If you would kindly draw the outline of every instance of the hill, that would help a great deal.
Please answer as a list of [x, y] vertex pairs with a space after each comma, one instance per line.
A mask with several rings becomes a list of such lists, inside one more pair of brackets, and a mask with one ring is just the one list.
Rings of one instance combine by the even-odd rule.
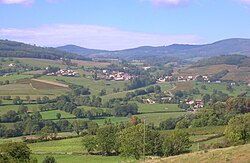
[[[235, 162], [248, 163], [250, 160], [249, 154], [250, 150], [250, 144], [246, 144], [248, 145], [243, 145], [239, 146], [226, 148], [220, 149], [211, 150], [202, 152], [204, 151], [202, 151], [188, 154], [174, 156], [166, 158], [162, 158], [158, 160], [156, 158], [153, 162], [162, 162], [160, 163], [169, 162], [174, 162], [179, 163], [184, 162], [197, 163], [201, 162], [206, 163], [215, 163], [219, 162], [222, 163], [231, 162]], [[152, 162], [153, 161], [151, 160], [148, 162]]]
[[78, 54], [83, 56], [87, 56], [92, 54], [96, 54], [104, 52], [108, 52], [104, 50], [101, 50], [91, 49], [80, 47], [81, 46], [71, 45], [67, 45], [63, 46], [57, 47], [58, 50], [61, 50], [66, 51], [72, 53]]
[[54, 48], [48, 47], [39, 47], [35, 45], [31, 45], [19, 42], [6, 40], [0, 40], [0, 57], [11, 57], [30, 58], [34, 58], [53, 59], [58, 59], [66, 57], [67, 58], [73, 59], [90, 60], [86, 58], [86, 57], [71, 53], [59, 50]]
[[82, 54], [93, 57], [93, 56], [108, 57], [118, 57], [124, 59], [145, 59], [145, 57], [152, 57], [152, 56], [156, 57], [177, 56], [181, 58], [203, 57], [207, 57], [223, 55], [236, 54], [240, 54], [250, 56], [250, 39], [232, 38], [233, 39], [228, 39], [215, 42], [211, 44], [197, 45], [193, 45], [175, 44], [167, 46], [157, 46], [159, 47], [146, 46], [130, 49], [121, 50], [113, 51], [106, 51], [89, 49], [76, 47], [71, 45], [70, 47], [66, 46], [66, 48], [58, 48], [70, 52], [74, 52], [78, 54]]
[[223, 55], [221, 56], [211, 57], [207, 59], [203, 59], [196, 62], [193, 66], [194, 67], [199, 67], [213, 65], [224, 64], [231, 65], [244, 66], [249, 67], [250, 65], [250, 57], [249, 57], [242, 55]]

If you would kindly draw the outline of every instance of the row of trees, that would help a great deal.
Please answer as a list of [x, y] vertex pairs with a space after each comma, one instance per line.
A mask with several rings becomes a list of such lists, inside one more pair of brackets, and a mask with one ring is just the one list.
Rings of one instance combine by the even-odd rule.
[[83, 146], [87, 149], [89, 153], [96, 151], [100, 151], [104, 155], [119, 154], [126, 157], [133, 157], [136, 159], [140, 159], [144, 155], [167, 156], [176, 155], [181, 153], [186, 152], [191, 145], [191, 142], [187, 133], [177, 130], [170, 134], [166, 135], [162, 135], [156, 130], [142, 124], [138, 124], [130, 127], [125, 128], [121, 128], [117, 125], [109, 124], [111, 125], [105, 125], [99, 128], [95, 136], [91, 135], [84, 136], [83, 141]]

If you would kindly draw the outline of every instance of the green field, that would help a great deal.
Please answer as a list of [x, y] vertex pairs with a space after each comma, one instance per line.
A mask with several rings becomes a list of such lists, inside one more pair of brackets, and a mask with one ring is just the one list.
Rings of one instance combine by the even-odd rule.
[[137, 104], [139, 108], [139, 112], [144, 113], [159, 112], [176, 112], [180, 111], [180, 107], [179, 109], [178, 104], [147, 104], [137, 103]]
[[[12, 105], [4, 105], [0, 106], [0, 115], [7, 113], [10, 109], [11, 110], [17, 111], [19, 107], [19, 105], [15, 105], [11, 104]], [[27, 105], [29, 111], [31, 112], [36, 111], [38, 111], [38, 106], [42, 104], [26, 104], [26, 107]]]
[[8, 80], [12, 83], [15, 81], [20, 79], [31, 78], [34, 76], [32, 75], [18, 75], [14, 74], [16, 75], [4, 76], [0, 76], [0, 81], [4, 81]]
[[82, 138], [70, 138], [72, 139], [67, 139], [54, 141], [42, 142], [37, 143], [29, 144], [30, 149], [31, 147], [32, 152], [72, 152], [85, 153], [86, 151], [84, 150], [81, 142]]
[[41, 113], [43, 119], [57, 119], [56, 114], [60, 113], [61, 115], [61, 119], [74, 118], [75, 118], [75, 116], [69, 113], [63, 112], [65, 111], [57, 110], [51, 110], [53, 111], [48, 111], [40, 112], [40, 115]]
[[59, 95], [64, 94], [68, 91], [68, 90], [64, 88], [58, 89], [35, 89], [29, 84], [7, 84], [9, 85], [4, 85], [0, 86], [0, 96], [4, 96], [9, 95], [13, 97], [18, 96], [19, 96], [24, 99], [27, 95], [31, 97], [32, 100], [34, 100], [38, 97], [48, 96], [49, 97], [53, 98]]
[[[57, 80], [63, 80], [67, 83], [70, 83], [78, 85], [82, 85], [89, 88], [91, 93], [96, 95], [100, 94], [99, 93], [102, 89], [106, 89], [107, 93], [108, 94], [112, 93], [114, 88], [120, 88], [120, 90], [123, 90], [124, 86], [124, 83], [125, 85], [126, 81], [121, 81], [117, 82], [113, 81], [95, 80], [91, 79], [92, 78], [76, 77], [71, 77], [53, 76], [44, 76], [38, 79], [53, 81], [58, 82], [61, 82]], [[63, 84], [65, 84], [64, 82]]]
[[186, 114], [186, 112], [176, 112], [172, 113], [153, 113], [143, 114], [135, 115], [138, 117], [143, 120], [145, 116], [146, 121], [147, 125], [149, 123], [154, 123], [155, 126], [158, 126], [160, 123], [161, 122], [169, 118], [173, 118]]
[[[64, 162], [73, 163], [117, 163], [126, 162], [129, 161], [124, 158], [117, 156], [111, 156], [107, 157], [103, 156], [85, 155], [49, 155], [47, 156], [52, 156], [56, 159], [57, 163], [66, 163]], [[42, 160], [48, 155], [33, 155], [34, 157], [38, 159], [38, 163], [42, 163]]]

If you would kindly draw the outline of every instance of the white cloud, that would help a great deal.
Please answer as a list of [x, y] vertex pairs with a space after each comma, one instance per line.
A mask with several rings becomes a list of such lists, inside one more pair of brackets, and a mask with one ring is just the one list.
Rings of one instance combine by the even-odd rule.
[[150, 1], [153, 5], [158, 6], [163, 6], [161, 5], [167, 6], [171, 6], [175, 7], [184, 5], [191, 1], [192, 0], [141, 0], [144, 1]]
[[0, 3], [7, 4], [19, 4], [24, 5], [27, 6], [25, 5], [30, 5], [35, 1], [33, 0], [0, 0]]
[[250, 5], [250, 0], [238, 0], [244, 4]]
[[0, 28], [0, 39], [6, 39], [20, 41], [32, 44], [36, 44], [42, 46], [59, 46], [69, 44], [73, 44], [89, 48], [113, 50], [123, 49], [149, 45], [152, 46], [158, 46], [167, 45], [175, 43], [197, 43], [201, 39], [194, 35], [167, 35], [151, 34], [134, 32], [130, 32], [110, 27], [101, 26], [85, 25], [51, 25], [34, 28], [25, 29], [9, 28]]

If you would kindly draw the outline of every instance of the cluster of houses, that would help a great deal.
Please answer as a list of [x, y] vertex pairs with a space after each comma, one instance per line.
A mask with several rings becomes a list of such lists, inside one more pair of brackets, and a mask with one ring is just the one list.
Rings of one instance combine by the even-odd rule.
[[120, 81], [129, 80], [133, 78], [135, 76], [130, 75], [127, 73], [122, 72], [118, 71], [113, 71], [103, 70], [102, 72], [104, 75], [105, 80], [111, 80]]
[[79, 77], [80, 76], [79, 73], [76, 72], [70, 69], [61, 69], [55, 72], [51, 72], [46, 74], [48, 76], [66, 76], [75, 77]]
[[198, 99], [194, 100], [188, 100], [184, 101], [187, 102], [185, 103], [191, 106], [193, 106], [194, 109], [197, 109], [205, 107], [204, 106], [204, 102], [203, 104], [202, 100]]

